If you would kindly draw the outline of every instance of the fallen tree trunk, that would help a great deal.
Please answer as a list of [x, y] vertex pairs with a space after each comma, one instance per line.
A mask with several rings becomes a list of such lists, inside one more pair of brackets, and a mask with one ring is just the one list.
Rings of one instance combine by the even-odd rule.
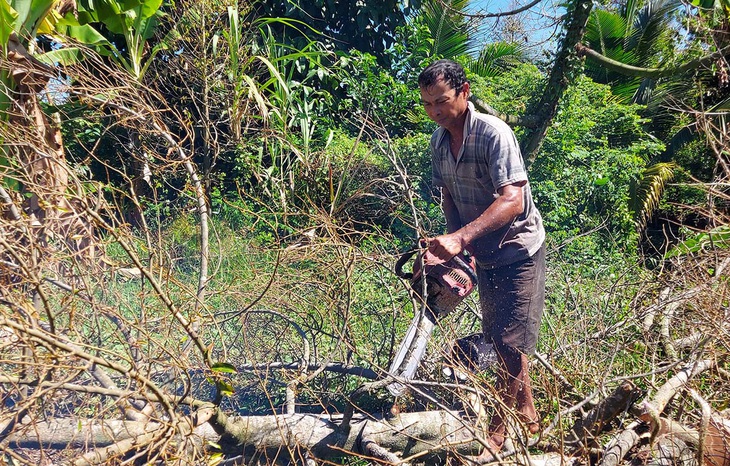
[[3, 445], [17, 448], [38, 449], [86, 449], [110, 446], [115, 443], [133, 438], [141, 437], [161, 429], [163, 424], [156, 422], [133, 421], [62, 418], [45, 421], [29, 422], [24, 423], [25, 428], [18, 428], [3, 440]]
[[[374, 456], [378, 452], [389, 452], [394, 457], [444, 456], [448, 452], [464, 455], [477, 455], [482, 449], [477, 432], [454, 411], [427, 411], [401, 414], [392, 419], [354, 416], [349, 431], [340, 428], [341, 416], [301, 414], [237, 417], [229, 418], [228, 434], [221, 438], [207, 422], [192, 431], [198, 445], [204, 440], [219, 443], [225, 453], [276, 456], [283, 450], [305, 450], [318, 459], [334, 459], [346, 456]], [[6, 438], [2, 444], [11, 448], [50, 449], [63, 449], [72, 448], [86, 450], [106, 447], [135, 438], [144, 438], [171, 426], [163, 423], [114, 420], [101, 421], [88, 419], [82, 420], [69, 418], [27, 423], [28, 429], [18, 429]], [[177, 434], [186, 434], [178, 429]]]

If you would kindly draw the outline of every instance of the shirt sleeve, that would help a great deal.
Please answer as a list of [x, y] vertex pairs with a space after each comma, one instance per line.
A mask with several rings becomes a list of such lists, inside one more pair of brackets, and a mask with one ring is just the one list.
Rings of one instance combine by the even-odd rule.
[[488, 165], [491, 179], [495, 189], [498, 189], [508, 185], [528, 180], [521, 152], [515, 136], [511, 128], [505, 123], [500, 121], [492, 126], [493, 131], [488, 141], [487, 148]]

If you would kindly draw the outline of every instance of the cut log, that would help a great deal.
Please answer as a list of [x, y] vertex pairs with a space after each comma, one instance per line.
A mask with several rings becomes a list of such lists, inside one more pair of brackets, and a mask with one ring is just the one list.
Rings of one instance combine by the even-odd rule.
[[572, 450], [583, 450], [597, 448], [599, 444], [596, 438], [606, 425], [622, 413], [628, 410], [633, 403], [637, 400], [641, 392], [635, 385], [627, 381], [617, 387], [611, 395], [603, 400], [597, 405], [583, 418], [577, 420], [568, 436], [566, 440], [566, 446]]
[[[714, 360], [700, 360], [691, 362], [662, 385], [651, 399], [647, 398], [641, 403], [645, 412], [641, 417], [641, 421], [652, 424], [652, 432], [658, 432], [661, 422], [659, 416], [669, 402], [681, 388], [683, 388], [690, 379], [714, 366]], [[626, 429], [615, 436], [605, 449], [603, 457], [598, 466], [617, 466], [628, 452], [638, 443], [640, 436], [635, 429], [642, 424], [637, 421], [629, 425]]]

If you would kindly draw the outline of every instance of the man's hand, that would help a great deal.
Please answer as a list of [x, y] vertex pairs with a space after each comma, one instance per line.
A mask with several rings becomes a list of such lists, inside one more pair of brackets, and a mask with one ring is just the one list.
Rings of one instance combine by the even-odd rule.
[[527, 182], [522, 181], [509, 185], [503, 186], [497, 190], [499, 195], [492, 203], [478, 218], [467, 224], [459, 227], [459, 221], [458, 212], [451, 196], [446, 188], [442, 188], [442, 204], [447, 220], [447, 224], [451, 233], [427, 239], [428, 249], [424, 257], [425, 264], [436, 265], [447, 261], [462, 251], [475, 240], [512, 222], [524, 211], [523, 196], [523, 187]]
[[456, 232], [427, 239], [428, 250], [424, 256], [424, 262], [429, 265], [435, 265], [444, 263], [463, 251], [466, 246], [465, 241], [457, 230]]

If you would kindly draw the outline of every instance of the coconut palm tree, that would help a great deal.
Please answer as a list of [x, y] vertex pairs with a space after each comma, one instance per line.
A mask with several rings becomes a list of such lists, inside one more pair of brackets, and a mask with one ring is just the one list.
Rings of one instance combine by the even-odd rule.
[[[642, 4], [635, 0], [629, 0], [614, 10], [596, 9], [591, 16], [583, 43], [578, 50], [587, 56], [586, 73], [597, 81], [611, 85], [614, 94], [623, 100], [647, 105], [646, 116], [655, 133], [663, 134], [676, 124], [676, 107], [694, 108], [700, 100], [717, 110], [727, 106], [729, 94], [722, 78], [727, 76], [728, 37], [726, 33], [729, 8], [727, 0], [698, 2], [696, 10], [683, 10], [683, 4], [676, 0], [650, 0]], [[671, 131], [667, 140], [667, 150], [661, 155], [658, 163], [647, 168], [632, 190], [631, 201], [637, 223], [641, 228], [658, 204], [665, 185], [674, 175], [679, 166], [672, 161], [678, 149], [697, 136], [695, 122]], [[683, 21], [677, 22], [679, 13], [690, 11]], [[677, 27], [679, 23], [692, 25], [683, 32]], [[680, 33], [684, 33], [684, 39], [680, 40]], [[706, 49], [715, 51], [707, 55]]]
[[[644, 68], [665, 67], [675, 54], [675, 31], [672, 26], [673, 14], [683, 5], [677, 0], [650, 0], [641, 6], [638, 0], [630, 0], [615, 10], [594, 9], [587, 25], [583, 44], [607, 58], [630, 66]], [[607, 68], [602, 63], [589, 59], [584, 70], [594, 81], [612, 85], [613, 93], [628, 102], [647, 103], [657, 83], [657, 78], [647, 76], [627, 75], [611, 68]]]

